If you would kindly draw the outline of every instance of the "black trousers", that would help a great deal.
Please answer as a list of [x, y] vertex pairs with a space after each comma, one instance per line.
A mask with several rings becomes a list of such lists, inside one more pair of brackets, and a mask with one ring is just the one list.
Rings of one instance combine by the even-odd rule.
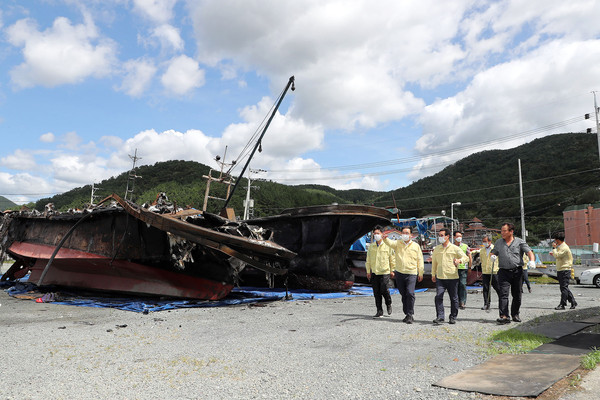
[[392, 305], [392, 300], [388, 289], [388, 285], [390, 278], [390, 274], [381, 275], [371, 274], [371, 282], [377, 310], [383, 312], [382, 301], [384, 298], [386, 306]]
[[496, 274], [482, 274], [483, 293], [484, 303], [485, 306], [489, 306], [491, 301], [490, 292], [490, 283], [491, 281], [491, 286], [495, 291], [500, 298], [500, 296], [498, 283], [498, 279]]
[[459, 302], [458, 291], [459, 279], [436, 279], [436, 294], [434, 300], [436, 311], [436, 318], [440, 319], [444, 319], [445, 313], [443, 302], [443, 295], [447, 290], [450, 300], [451, 308], [451, 312], [450, 317], [455, 319], [457, 317], [459, 308]]
[[512, 269], [506, 269], [500, 268], [498, 272], [499, 300], [499, 313], [500, 317], [509, 317], [509, 312], [508, 308], [509, 304], [509, 292], [512, 294], [512, 301], [510, 309], [510, 316], [513, 317], [519, 315], [522, 295], [521, 290], [523, 279], [523, 270], [520, 266]]
[[528, 277], [528, 271], [529, 270], [525, 269], [523, 271], [523, 280], [527, 287], [529, 291], [531, 290], [531, 286]]
[[414, 315], [415, 293], [415, 288], [417, 279], [417, 275], [403, 274], [404, 273], [395, 272], [395, 281], [402, 299], [403, 307], [403, 311], [405, 315]]
[[570, 276], [571, 278], [571, 273], [570, 269], [565, 271], [557, 271], [557, 275], [559, 283], [561, 295], [560, 305], [565, 306], [567, 305], [567, 301], [574, 305], [575, 302], [574, 297], [568, 286], [569, 286]]

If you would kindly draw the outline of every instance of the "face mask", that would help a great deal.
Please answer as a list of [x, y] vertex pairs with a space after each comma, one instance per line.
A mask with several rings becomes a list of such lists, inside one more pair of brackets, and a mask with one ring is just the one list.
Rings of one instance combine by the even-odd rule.
[[444, 242], [445, 244], [446, 238], [445, 236], [444, 236], [439, 236], [438, 239], [439, 243], [443, 244]]
[[402, 233], [401, 238], [403, 241], [408, 242], [410, 239], [410, 235], [406, 234], [403, 234]]
[[462, 241], [462, 237], [456, 237], [455, 240], [455, 242], [460, 243]]
[[491, 246], [491, 242], [485, 242], [484, 245], [486, 248]]
[[380, 234], [375, 234], [374, 237], [375, 241], [378, 242], [382, 239], [382, 235]]

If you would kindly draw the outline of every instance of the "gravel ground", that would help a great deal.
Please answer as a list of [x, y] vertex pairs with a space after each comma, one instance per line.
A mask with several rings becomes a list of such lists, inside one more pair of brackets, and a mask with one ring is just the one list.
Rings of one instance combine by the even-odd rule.
[[[434, 326], [434, 292], [417, 293], [415, 322], [412, 326], [402, 323], [401, 302], [398, 295], [393, 296], [394, 315], [373, 320], [375, 310], [373, 297], [357, 297], [327, 300], [285, 301], [219, 308], [184, 309], [143, 314], [117, 310], [36, 303], [32, 301], [15, 299], [0, 290], [0, 334], [6, 346], [0, 354], [1, 375], [0, 399], [252, 399], [465, 399], [482, 398], [479, 394], [444, 389], [431, 385], [442, 378], [480, 363], [490, 357], [486, 352], [487, 338], [491, 332], [516, 327], [516, 323], [501, 327], [495, 323], [497, 308], [488, 313], [481, 310], [482, 294], [469, 294], [467, 309], [460, 311], [456, 325]], [[600, 314], [600, 290], [591, 287], [571, 286], [579, 304], [578, 310], [556, 312], [552, 309], [559, 302], [559, 285], [533, 285], [533, 294], [525, 293], [521, 315], [525, 324], [544, 319], [571, 319]], [[446, 297], [447, 315], [449, 303]]]

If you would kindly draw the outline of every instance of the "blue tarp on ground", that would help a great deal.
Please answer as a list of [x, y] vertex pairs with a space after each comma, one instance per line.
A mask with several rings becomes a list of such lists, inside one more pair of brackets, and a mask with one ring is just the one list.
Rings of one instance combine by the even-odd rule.
[[[92, 307], [113, 308], [124, 310], [144, 313], [182, 308], [209, 307], [218, 307], [281, 300], [286, 299], [286, 293], [285, 289], [275, 289], [251, 287], [245, 287], [235, 288], [230, 295], [220, 301], [198, 300], [185, 300], [130, 297], [114, 297], [92, 296], [60, 291], [43, 293], [37, 290], [36, 286], [28, 283], [3, 282], [0, 287], [8, 287], [7, 291], [10, 296], [20, 297], [26, 294], [33, 294], [31, 300], [35, 297], [44, 298], [49, 302], [56, 304]], [[325, 293], [299, 289], [289, 290], [287, 294], [292, 296], [287, 300], [302, 300], [327, 299], [360, 296], [373, 296], [371, 286], [361, 285], [354, 285], [349, 292], [335, 292]], [[390, 294], [398, 294], [398, 289], [390, 289]], [[416, 292], [422, 292], [428, 289], [417, 289]]]

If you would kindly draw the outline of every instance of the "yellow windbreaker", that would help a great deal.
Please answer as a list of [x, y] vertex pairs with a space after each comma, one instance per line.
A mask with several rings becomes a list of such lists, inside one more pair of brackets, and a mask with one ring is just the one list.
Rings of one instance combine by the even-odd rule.
[[454, 259], [460, 259], [462, 263], [468, 262], [468, 258], [464, 252], [457, 246], [449, 242], [448, 247], [444, 247], [443, 244], [437, 245], [434, 249], [432, 256], [432, 275], [437, 279], [459, 279], [457, 265], [454, 265]]
[[393, 249], [396, 255], [395, 266], [396, 264], [395, 271], [405, 274], [423, 276], [424, 270], [424, 264], [422, 251], [419, 245], [413, 241], [409, 241], [407, 245], [403, 240], [392, 240], [385, 237], [384, 242]]
[[395, 266], [395, 256], [393, 250], [386, 244], [383, 242], [379, 245], [375, 242], [371, 243], [368, 248], [365, 266], [367, 273], [372, 273], [379, 275], [391, 274]]
[[484, 247], [479, 251], [482, 271], [483, 274], [497, 274], [498, 270], [498, 261], [493, 266], [493, 272], [492, 269], [491, 251], [494, 247], [493, 243], [490, 247], [490, 252], [488, 253], [486, 248]]
[[573, 259], [571, 251], [568, 245], [564, 242], [552, 250], [552, 254], [556, 261], [556, 267], [558, 271], [568, 270], [572, 268], [573, 263]]

